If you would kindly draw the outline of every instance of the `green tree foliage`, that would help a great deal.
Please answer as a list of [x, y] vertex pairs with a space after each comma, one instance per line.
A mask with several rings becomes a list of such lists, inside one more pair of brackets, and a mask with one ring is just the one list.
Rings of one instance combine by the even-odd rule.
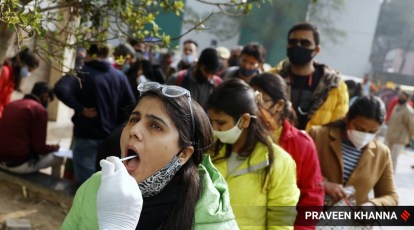
[[[183, 17], [185, 1], [179, 0], [66, 0], [37, 0], [33, 1], [23, 0], [0, 0], [0, 32], [5, 26], [7, 30], [14, 31], [17, 36], [16, 44], [20, 45], [25, 39], [33, 37], [37, 39], [35, 52], [42, 52], [42, 56], [46, 55], [50, 58], [55, 57], [55, 50], [51, 50], [50, 46], [62, 48], [75, 48], [79, 46], [86, 46], [92, 42], [105, 42], [109, 40], [130, 37], [142, 40], [146, 37], [155, 37], [160, 39], [163, 45], [168, 46], [171, 40], [180, 38], [173, 38], [164, 32], [156, 22], [156, 17], [165, 12], [172, 12], [178, 17]], [[244, 15], [250, 12], [254, 5], [260, 4], [266, 0], [227, 0], [223, 1], [205, 0], [196, 0], [204, 5], [215, 5], [217, 10], [211, 12], [212, 15], [217, 13], [231, 11], [236, 14]], [[212, 16], [207, 16], [194, 21], [189, 31], [203, 28], [205, 22]], [[64, 40], [58, 39], [61, 34], [67, 34], [75, 39]], [[0, 60], [4, 59], [5, 51], [0, 51]], [[0, 43], [11, 37], [0, 37]], [[64, 13], [69, 13], [66, 19]]]

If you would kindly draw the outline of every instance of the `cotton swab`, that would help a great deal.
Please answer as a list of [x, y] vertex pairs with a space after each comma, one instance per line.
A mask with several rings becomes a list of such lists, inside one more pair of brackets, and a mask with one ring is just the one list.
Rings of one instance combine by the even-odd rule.
[[122, 161], [123, 161], [135, 158], [136, 157], [138, 157], [138, 155], [133, 155], [131, 156], [126, 157], [119, 159]]

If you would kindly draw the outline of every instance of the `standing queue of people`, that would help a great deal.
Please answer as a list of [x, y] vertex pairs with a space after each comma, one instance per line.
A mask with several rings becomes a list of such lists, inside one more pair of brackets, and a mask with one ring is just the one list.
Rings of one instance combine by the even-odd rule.
[[[298, 216], [296, 207], [323, 207], [326, 200], [338, 201], [346, 197], [345, 187], [354, 186], [357, 205], [393, 206], [398, 204], [393, 173], [393, 160], [387, 147], [374, 138], [385, 119], [385, 105], [375, 96], [359, 96], [349, 108], [347, 87], [338, 72], [324, 64], [313, 61], [320, 51], [318, 30], [314, 25], [305, 22], [294, 25], [287, 35], [287, 57], [268, 73], [262, 68], [266, 53], [259, 43], [251, 43], [241, 49], [238, 66], [223, 72], [224, 79], [215, 74], [221, 67], [219, 52], [211, 47], [203, 50], [199, 58], [188, 57], [196, 53], [197, 43], [191, 41], [186, 44], [185, 63], [193, 63], [168, 78], [166, 85], [143, 76], [143, 62], [130, 62], [134, 49], [125, 49], [131, 54], [120, 54], [125, 62], [118, 62], [118, 70], [106, 61], [107, 50], [97, 45], [89, 47], [79, 77], [65, 76], [54, 88], [58, 98], [75, 110], [74, 157], [75, 173], [82, 184], [75, 196], [73, 205], [63, 224], [62, 229], [283, 229], [315, 229]], [[120, 146], [118, 156], [100, 160], [101, 171], [95, 173], [98, 150], [109, 135], [112, 146]], [[118, 158], [130, 156], [135, 158], [123, 162]], [[367, 196], [374, 189], [374, 197]], [[133, 72], [132, 78], [124, 74]], [[132, 110], [128, 117], [123, 113]]]

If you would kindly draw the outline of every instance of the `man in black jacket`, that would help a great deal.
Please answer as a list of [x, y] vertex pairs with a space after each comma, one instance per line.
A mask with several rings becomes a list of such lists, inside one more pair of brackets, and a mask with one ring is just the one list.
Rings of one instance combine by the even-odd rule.
[[101, 142], [105, 138], [117, 127], [125, 121], [126, 115], [135, 104], [135, 99], [132, 92], [126, 77], [121, 71], [114, 68], [111, 64], [104, 60], [108, 53], [108, 48], [92, 44], [88, 50], [84, 65], [77, 77], [67, 75], [61, 78], [55, 85], [55, 94], [61, 101], [76, 111], [72, 119], [74, 126], [73, 156], [75, 175], [78, 182], [82, 183], [92, 175], [95, 171], [95, 162], [98, 149]]

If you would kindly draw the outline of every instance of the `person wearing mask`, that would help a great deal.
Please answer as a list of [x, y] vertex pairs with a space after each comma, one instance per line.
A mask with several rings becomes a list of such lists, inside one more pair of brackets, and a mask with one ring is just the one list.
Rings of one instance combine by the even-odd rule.
[[225, 72], [224, 77], [224, 81], [233, 78], [239, 78], [243, 80], [248, 83], [251, 79], [259, 73], [263, 71], [263, 64], [265, 61], [266, 56], [266, 52], [263, 46], [258, 43], [254, 42], [246, 45], [243, 48], [240, 55], [239, 64], [237, 67], [231, 67]]
[[414, 112], [412, 108], [408, 102], [410, 98], [409, 94], [403, 91], [401, 91], [398, 96], [398, 104], [396, 105], [391, 113], [390, 118], [388, 122], [388, 127], [386, 137], [386, 142], [391, 151], [392, 160], [394, 172], [395, 172], [399, 156], [401, 152], [403, 152], [407, 144], [409, 144], [412, 139], [414, 139]]
[[46, 144], [46, 140], [48, 116], [47, 109], [49, 101], [53, 100], [53, 89], [45, 82], [36, 82], [30, 94], [25, 95], [23, 99], [14, 101], [5, 106], [3, 116], [0, 120], [0, 139], [2, 144], [0, 144], [0, 168], [11, 172], [21, 174], [32, 173], [48, 167], [52, 167], [52, 175], [56, 177], [60, 177], [61, 167], [63, 162], [63, 158], [54, 156], [52, 152], [59, 150], [59, 145], [50, 145]]
[[288, 97], [297, 116], [299, 129], [308, 131], [312, 126], [325, 124], [342, 118], [348, 110], [348, 95], [347, 88], [339, 73], [324, 64], [313, 61], [320, 51], [319, 40], [320, 39], [318, 29], [313, 25], [307, 22], [303, 22], [295, 25], [288, 31], [287, 52], [288, 60], [283, 60], [274, 68], [269, 71], [269, 72], [278, 74], [283, 77], [288, 87]]
[[[387, 125], [389, 121], [392, 113], [393, 112], [396, 105], [398, 105], [399, 97], [400, 93], [402, 92], [399, 86], [397, 86], [393, 91], [392, 95], [394, 96], [387, 96], [381, 97], [384, 102], [384, 103], [388, 102], [388, 106], [386, 106], [387, 110], [386, 114], [386, 118], [385, 122]], [[414, 105], [413, 101], [409, 99], [407, 102], [409, 106], [414, 107]]]
[[108, 49], [105, 45], [92, 44], [88, 49], [84, 67], [82, 68], [82, 72], [76, 77], [69, 75], [63, 76], [55, 85], [54, 91], [57, 97], [66, 105], [75, 111], [72, 120], [74, 124], [73, 155], [74, 170], [76, 179], [79, 184], [83, 183], [87, 179], [96, 171], [95, 166], [95, 162], [99, 146], [104, 139], [117, 127], [127, 120], [126, 113], [135, 103], [135, 98], [129, 85], [127, 77], [119, 70], [115, 68], [105, 60]]
[[130, 44], [126, 43], [121, 43], [115, 48], [113, 53], [115, 62], [114, 63], [114, 67], [120, 70], [125, 73], [131, 68], [131, 66], [135, 61], [136, 53], [134, 49]]
[[209, 157], [203, 154], [212, 145], [214, 140], [210, 123], [206, 114], [201, 106], [192, 99], [190, 93], [182, 87], [161, 85], [155, 82], [145, 82], [138, 86], [140, 97], [136, 106], [133, 110], [121, 134], [120, 145], [122, 157], [135, 156], [135, 158], [122, 162], [118, 157], [111, 157], [101, 161], [102, 171], [95, 174], [82, 185], [76, 193], [72, 207], [65, 219], [61, 229], [65, 230], [80, 229], [111, 229], [130, 230], [134, 229], [183, 230], [199, 229], [203, 230], [218, 229], [229, 230], [238, 229], [229, 201], [228, 189], [224, 179], [213, 165]]
[[195, 41], [190, 39], [183, 41], [183, 45], [182, 56], [180, 61], [177, 65], [177, 71], [185, 70], [186, 69], [187, 69], [194, 65], [193, 64], [197, 63], [197, 53], [198, 43]]
[[[398, 197], [394, 181], [393, 169], [391, 156], [388, 147], [374, 138], [379, 130], [385, 119], [385, 107], [382, 101], [378, 97], [372, 96], [361, 96], [352, 104], [345, 118], [322, 126], [316, 126], [311, 129], [309, 133], [315, 142], [324, 179], [325, 192], [328, 200], [332, 200], [336, 202], [348, 196], [343, 187], [353, 186], [355, 190], [355, 194], [356, 205], [361, 206], [394, 206], [398, 205]], [[370, 199], [368, 195], [373, 189], [374, 197]]]
[[218, 70], [220, 66], [220, 62], [218, 54], [216, 50], [212, 48], [207, 48], [202, 51], [199, 59], [195, 65], [186, 70], [182, 70], [178, 72], [171, 76], [168, 80], [168, 85], [174, 85], [181, 86], [185, 88], [191, 92], [192, 98], [200, 104], [205, 109], [207, 99], [214, 89], [215, 88], [222, 83], [222, 79], [215, 74]]
[[21, 51], [15, 56], [11, 58], [5, 60], [1, 68], [0, 81], [0, 119], [2, 116], [2, 112], [5, 106], [10, 102], [13, 91], [16, 90], [21, 92], [20, 85], [22, 79], [30, 76], [32, 71], [39, 67], [39, 61], [37, 57], [27, 47]]
[[169, 80], [167, 79], [176, 72], [176, 68], [173, 67], [172, 64], [174, 61], [174, 53], [170, 53], [170, 52], [161, 55], [160, 65], [160, 69], [161, 69], [165, 78], [165, 80]]
[[207, 112], [213, 127], [213, 133], [217, 139], [210, 153], [214, 164], [220, 172], [226, 179], [229, 189], [232, 207], [240, 229], [249, 229], [252, 225], [260, 229], [292, 229], [296, 216], [295, 208], [299, 198], [300, 192], [296, 183], [296, 170], [295, 163], [291, 156], [271, 140], [270, 135], [264, 124], [269, 122], [265, 115], [266, 111], [256, 104], [256, 93], [243, 81], [237, 78], [225, 81], [212, 93], [207, 103]]
[[[320, 207], [324, 206], [324, 188], [322, 184], [322, 176], [315, 144], [308, 134], [292, 126], [289, 120], [291, 112], [290, 103], [287, 99], [285, 82], [280, 76], [267, 73], [262, 73], [253, 78], [250, 82], [250, 86], [255, 90], [259, 91], [262, 95], [263, 106], [269, 113], [274, 120], [268, 125], [269, 129], [273, 134], [274, 141], [290, 154], [295, 161], [296, 165], [297, 184], [300, 191], [299, 201], [297, 205], [299, 207], [307, 206]], [[295, 229], [315, 229], [315, 226], [307, 226], [306, 220], [300, 218], [298, 214], [295, 224]]]

